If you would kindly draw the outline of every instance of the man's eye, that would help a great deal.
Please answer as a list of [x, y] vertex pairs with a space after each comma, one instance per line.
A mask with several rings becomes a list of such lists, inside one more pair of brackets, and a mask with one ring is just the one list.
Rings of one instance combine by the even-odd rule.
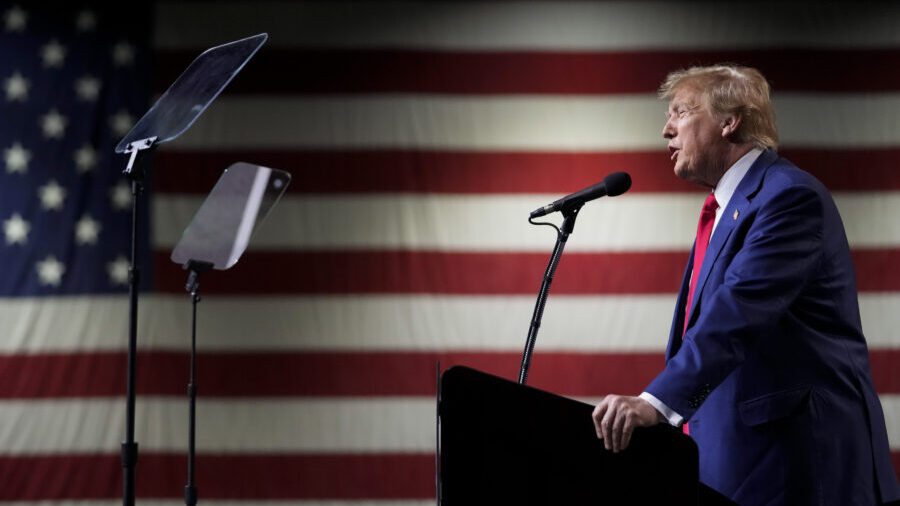
[[680, 119], [686, 117], [690, 111], [690, 109], [684, 108], [679, 108], [672, 111], [667, 111], [665, 114], [666, 119], [678, 118]]

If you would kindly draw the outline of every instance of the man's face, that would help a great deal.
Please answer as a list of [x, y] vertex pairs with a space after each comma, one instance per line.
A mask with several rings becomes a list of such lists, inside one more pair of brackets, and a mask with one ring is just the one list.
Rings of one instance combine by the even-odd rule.
[[724, 150], [727, 142], [723, 135], [722, 125], [714, 118], [702, 103], [701, 97], [691, 89], [681, 89], [675, 94], [668, 107], [667, 120], [662, 132], [664, 138], [668, 139], [668, 145], [672, 159], [675, 164], [674, 171], [679, 178], [707, 187], [714, 187], [727, 168]]

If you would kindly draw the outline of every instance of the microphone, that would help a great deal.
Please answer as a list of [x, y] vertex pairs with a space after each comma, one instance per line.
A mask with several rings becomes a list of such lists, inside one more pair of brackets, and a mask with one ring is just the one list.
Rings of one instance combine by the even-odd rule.
[[611, 197], [621, 195], [630, 189], [631, 185], [631, 178], [629, 174], [625, 172], [616, 172], [606, 176], [603, 181], [584, 189], [564, 197], [531, 212], [530, 218], [540, 217], [553, 212], [566, 210], [580, 206], [589, 201], [605, 196]]

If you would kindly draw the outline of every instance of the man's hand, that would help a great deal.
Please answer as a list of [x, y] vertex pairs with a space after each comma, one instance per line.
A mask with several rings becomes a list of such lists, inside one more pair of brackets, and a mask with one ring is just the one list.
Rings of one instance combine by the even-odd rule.
[[634, 428], [655, 425], [660, 422], [661, 417], [658, 411], [646, 401], [639, 397], [608, 395], [595, 407], [592, 416], [593, 421], [598, 438], [603, 439], [605, 448], [614, 452], [622, 451], [628, 446]]

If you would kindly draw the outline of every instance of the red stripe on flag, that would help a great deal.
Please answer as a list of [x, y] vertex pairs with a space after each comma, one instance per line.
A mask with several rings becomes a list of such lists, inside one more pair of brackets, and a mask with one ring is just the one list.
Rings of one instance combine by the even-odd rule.
[[[306, 293], [328, 294], [381, 293], [506, 294], [537, 294], [553, 244], [548, 243], [548, 253], [465, 253], [425, 251], [294, 251], [290, 252], [256, 251], [244, 256], [239, 264], [227, 271], [217, 271], [204, 277], [203, 293], [258, 293], [263, 294]], [[689, 252], [625, 253], [567, 253], [562, 260], [551, 288], [551, 293], [582, 294], [616, 293], [669, 293], [677, 290]], [[186, 275], [179, 265], [172, 263], [167, 252], [156, 252], [155, 289], [166, 292], [183, 292]]]
[[[552, 246], [549, 242], [547, 254], [514, 252], [486, 253], [420, 251], [254, 251], [244, 256], [238, 265], [228, 271], [216, 271], [203, 279], [203, 293], [290, 294], [339, 294], [414, 293], [498, 295], [503, 294], [537, 294]], [[551, 294], [651, 294], [674, 293], [678, 291], [689, 252], [678, 252], [565, 253], [551, 287]], [[900, 291], [900, 271], [894, 268], [900, 261], [900, 248], [884, 249], [858, 249], [853, 251], [858, 289], [862, 291]], [[157, 252], [155, 256], [155, 289], [165, 292], [182, 293], [187, 276], [180, 266], [169, 261], [169, 252]]]
[[[549, 193], [566, 194], [601, 181], [607, 174], [617, 171], [629, 172], [634, 182], [630, 192], [704, 192], [701, 188], [674, 177], [672, 164], [660, 138], [660, 150], [647, 152], [466, 152], [398, 150], [358, 151], [182, 151], [161, 149], [155, 156], [154, 189], [159, 192], [207, 194], [225, 169], [237, 160], [290, 171], [294, 177], [288, 191], [292, 193], [372, 193], [376, 192], [485, 194], [494, 193]], [[900, 148], [873, 149], [783, 149], [781, 154], [818, 178], [832, 191], [899, 190], [900, 182], [895, 173], [900, 161]]]
[[[443, 370], [456, 365], [464, 365], [512, 380], [518, 376], [521, 354], [508, 352], [277, 352], [209, 353], [201, 350], [197, 358], [198, 392], [202, 397], [395, 396], [434, 396], [436, 363], [440, 362]], [[105, 397], [124, 395], [125, 353], [98, 352], [87, 353], [0, 356], [0, 398], [38, 398]], [[664, 359], [660, 353], [576, 353], [538, 352], [533, 360], [529, 385], [566, 395], [594, 396], [609, 393], [638, 393], [662, 369]], [[153, 352], [139, 352], [138, 394], [143, 395], [184, 396], [188, 375], [188, 354], [183, 352]], [[46, 371], [57, 371], [48, 381]], [[660, 336], [661, 346], [666, 337]]]
[[853, 249], [852, 254], [856, 275], [857, 287], [860, 292], [871, 292], [900, 291], [900, 270], [895, 268], [900, 260], [900, 249], [890, 248], [882, 249]]
[[874, 386], [879, 393], [900, 393], [900, 349], [870, 349], [870, 362], [873, 378]]
[[[196, 481], [200, 500], [230, 499], [234, 500], [297, 499], [417, 499], [434, 497], [434, 456], [427, 454], [341, 454], [215, 455], [198, 454], [196, 458]], [[121, 496], [122, 469], [119, 455], [93, 455], [71, 454], [67, 455], [46, 455], [0, 456], [0, 474], [4, 479], [4, 486], [0, 488], [0, 501], [33, 501], [46, 500], [109, 499]], [[136, 476], [136, 494], [139, 499], [183, 497], [186, 473], [186, 456], [174, 454], [143, 453], [139, 457]]]
[[[627, 51], [623, 52], [495, 51], [477, 51], [300, 49], [267, 48], [248, 63], [248, 72], [240, 73], [229, 86], [228, 94], [382, 93], [386, 92], [484, 94], [593, 94], [654, 93], [667, 73], [680, 68], [726, 62], [756, 67], [767, 77], [775, 91], [867, 92], [900, 90], [900, 66], [884, 64], [900, 60], [900, 49], [772, 49], [705, 51]], [[174, 81], [199, 52], [198, 50], [157, 51], [155, 90], [161, 93]], [[872, 69], [878, 69], [878, 79], [872, 79]]]
[[[434, 456], [430, 454], [318, 455], [201, 455], [196, 456], [196, 481], [201, 500], [256, 499], [426, 499], [434, 496]], [[0, 475], [5, 478], [5, 486], [0, 489], [0, 501], [70, 500], [85, 499], [111, 499], [121, 496], [121, 468], [119, 455], [40, 455], [42, 456], [0, 457]], [[136, 484], [138, 498], [182, 498], [186, 465], [184, 455], [162, 454], [141, 454], [139, 460]], [[900, 468], [900, 451], [892, 451], [891, 455], [895, 470]]]
[[[367, 396], [434, 396], [434, 379], [438, 360], [444, 370], [456, 365], [464, 365], [512, 380], [517, 378], [521, 355], [514, 352], [249, 352], [236, 353], [206, 352], [201, 349], [197, 361], [199, 393], [202, 397], [314, 397]], [[88, 353], [0, 356], [0, 398], [44, 398], [107, 397], [124, 395], [125, 353]], [[601, 396], [609, 393], [638, 394], [664, 367], [663, 354], [654, 352], [606, 353], [543, 352], [538, 345], [529, 376], [529, 385], [563, 395], [578, 396]], [[188, 376], [188, 356], [186, 352], [139, 352], [138, 394], [142, 395], [183, 396]], [[872, 373], [878, 393], [900, 394], [900, 350], [876, 349], [870, 351]], [[667, 336], [659, 335], [659, 342], [662, 347]], [[45, 371], [57, 371], [51, 378]]]

